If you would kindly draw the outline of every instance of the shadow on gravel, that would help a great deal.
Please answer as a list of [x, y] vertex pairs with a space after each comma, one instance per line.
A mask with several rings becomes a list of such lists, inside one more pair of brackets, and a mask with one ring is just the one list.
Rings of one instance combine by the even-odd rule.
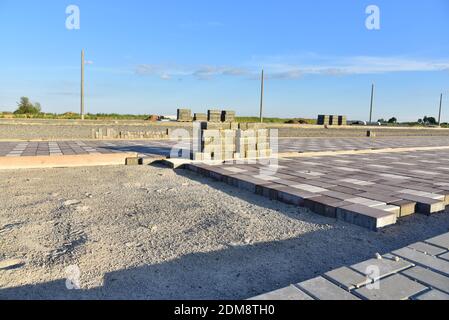
[[[235, 246], [228, 245], [221, 250], [204, 253], [193, 253], [165, 263], [143, 266], [116, 271], [105, 274], [102, 287], [83, 290], [66, 290], [65, 279], [40, 284], [0, 289], [0, 299], [170, 299], [245, 299], [315, 277], [330, 270], [362, 261], [373, 257], [376, 252], [385, 253], [408, 245], [415, 241], [421, 241], [448, 231], [449, 220], [446, 214], [428, 217], [418, 215], [404, 220], [398, 224], [377, 233], [330, 219], [323, 218], [316, 215], [294, 213], [291, 206], [277, 206], [273, 201], [273, 207], [287, 215], [307, 222], [319, 224], [330, 224], [329, 228], [303, 234], [299, 237], [286, 240]], [[252, 203], [260, 205], [261, 197], [179, 169], [178, 174], [211, 186]], [[83, 285], [83, 270], [81, 269], [81, 288]]]

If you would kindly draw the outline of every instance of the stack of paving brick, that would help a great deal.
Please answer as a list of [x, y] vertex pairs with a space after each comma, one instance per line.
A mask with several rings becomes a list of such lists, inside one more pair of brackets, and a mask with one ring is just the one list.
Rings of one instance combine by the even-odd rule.
[[168, 138], [169, 134], [169, 130], [164, 131], [145, 131], [139, 132], [121, 131], [119, 132], [111, 128], [102, 129], [104, 128], [99, 128], [98, 130], [92, 129], [91, 134], [92, 139], [104, 140], [121, 139], [163, 139]]
[[329, 125], [330, 123], [330, 116], [326, 115], [319, 115], [318, 117], [317, 124], [320, 125]]
[[236, 114], [235, 111], [230, 111], [224, 110], [226, 111], [222, 111], [221, 117], [221, 121], [226, 123], [235, 122], [235, 118]]
[[190, 109], [178, 109], [177, 112], [177, 121], [180, 122], [191, 122], [192, 120], [192, 114]]
[[347, 124], [347, 118], [346, 116], [336, 115], [319, 115], [317, 120], [317, 124], [320, 125], [342, 126], [348, 125]]
[[206, 119], [210, 122], [217, 122], [215, 123], [221, 122], [221, 120], [222, 112], [219, 110], [208, 110], [208, 119]]
[[[202, 130], [201, 137], [202, 142], [200, 152], [192, 153], [192, 160], [228, 160], [248, 158], [270, 157], [272, 153], [269, 142], [269, 130], [264, 129], [256, 130], [242, 130], [220, 129], [208, 129]], [[209, 122], [206, 126], [210, 127]]]
[[347, 117], [345, 116], [339, 116], [338, 119], [338, 125], [341, 126], [346, 126], [347, 124]]
[[339, 116], [337, 115], [332, 115], [330, 116], [329, 125], [335, 126], [338, 126], [339, 124]]
[[195, 113], [194, 116], [194, 121], [200, 121], [198, 122], [207, 121], [207, 114], [203, 113]]

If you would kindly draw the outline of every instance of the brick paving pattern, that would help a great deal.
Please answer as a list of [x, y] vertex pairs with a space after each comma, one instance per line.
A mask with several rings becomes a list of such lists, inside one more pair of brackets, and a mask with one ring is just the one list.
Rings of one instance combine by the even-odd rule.
[[292, 285], [288, 287], [255, 297], [249, 300], [449, 300], [449, 233], [422, 242], [416, 243], [378, 258], [369, 260], [352, 266], [339, 268], [313, 279]]
[[[0, 142], [0, 157], [5, 156], [11, 157], [24, 156], [51, 155], [67, 155], [101, 153], [111, 153], [127, 151], [137, 152], [143, 157], [156, 155], [161, 156], [169, 156], [171, 148], [177, 143], [167, 140], [163, 140], [139, 141], [135, 140], [111, 141], [83, 141], [78, 141], [33, 142]], [[449, 146], [449, 137], [440, 136], [436, 137], [429, 137], [379, 138], [375, 139], [365, 138], [302, 138], [298, 139], [290, 138], [279, 140], [279, 152], [311, 152], [324, 151], [357, 150], [413, 147]]]
[[40, 156], [72, 155], [93, 154], [100, 154], [124, 152], [137, 152], [141, 157], [162, 156], [168, 156], [172, 147], [176, 143], [168, 141], [80, 141], [59, 141], [55, 142], [0, 142], [0, 157]]
[[449, 150], [404, 152], [391, 154], [347, 155], [337, 155], [324, 157], [302, 158], [279, 158], [277, 165], [267, 166], [263, 163], [249, 164], [241, 164], [230, 162], [216, 166], [204, 164], [188, 164], [188, 169], [260, 195], [291, 204], [306, 207], [318, 214], [344, 221], [374, 230], [396, 223], [398, 219], [416, 213], [430, 214], [443, 211], [449, 203]]

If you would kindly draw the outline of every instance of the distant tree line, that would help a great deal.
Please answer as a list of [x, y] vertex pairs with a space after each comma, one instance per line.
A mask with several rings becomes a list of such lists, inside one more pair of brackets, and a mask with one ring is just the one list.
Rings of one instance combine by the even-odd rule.
[[37, 114], [41, 113], [41, 107], [40, 103], [37, 102], [33, 104], [28, 97], [21, 97], [19, 102], [17, 103], [18, 107], [14, 114]]

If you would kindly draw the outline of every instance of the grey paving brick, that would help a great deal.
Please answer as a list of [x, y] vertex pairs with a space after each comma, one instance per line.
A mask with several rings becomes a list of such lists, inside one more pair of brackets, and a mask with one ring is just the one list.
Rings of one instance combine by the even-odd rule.
[[402, 272], [401, 273], [426, 285], [432, 288], [438, 289], [444, 292], [449, 293], [449, 277], [440, 274], [427, 269], [420, 266], [417, 266], [410, 269], [408, 269]]
[[415, 299], [417, 300], [428, 301], [437, 301], [442, 300], [440, 301], [445, 301], [449, 300], [449, 295], [437, 290], [432, 289], [432, 290], [429, 291], [416, 297]]
[[445, 252], [447, 250], [422, 242], [417, 242], [419, 243], [415, 243], [408, 246], [410, 248], [429, 255], [436, 256], [441, 254]]
[[441, 259], [443, 259], [449, 261], [449, 252], [444, 254], [443, 254], [438, 257]]
[[396, 196], [406, 200], [414, 201], [418, 204], [416, 206], [416, 210], [418, 213], [429, 214], [437, 212], [440, 212], [445, 210], [445, 203], [444, 201], [432, 199], [420, 196], [413, 195], [407, 194], [401, 194]]
[[357, 272], [346, 267], [341, 267], [341, 268], [333, 270], [324, 274], [324, 277], [340, 286], [349, 291], [353, 289], [361, 287], [372, 282], [372, 280], [366, 276]]
[[356, 204], [352, 205], [343, 207], [337, 209], [337, 219], [376, 231], [380, 228], [390, 225], [395, 224], [397, 220], [397, 214], [372, 208], [361, 205]]
[[[414, 266], [414, 264], [408, 261], [401, 259], [398, 261], [385, 257], [382, 259], [371, 259], [351, 266], [351, 268], [368, 277], [375, 281], [409, 268]], [[379, 274], [373, 274], [373, 268], [377, 268]]]
[[405, 248], [394, 251], [393, 254], [395, 255], [411, 261], [416, 264], [424, 266], [439, 272], [441, 272], [449, 276], [449, 262], [432, 256], [427, 255], [418, 251], [408, 248]]
[[277, 301], [297, 300], [295, 301], [302, 300], [313, 300], [313, 298], [308, 295], [295, 286], [291, 285], [291, 286], [277, 290], [261, 295], [255, 297], [248, 300], [263, 300], [274, 301], [279, 300]]
[[446, 249], [449, 250], [449, 233], [448, 233], [426, 240], [426, 242]]
[[312, 297], [318, 300], [358, 300], [360, 299], [348, 292], [334, 284], [322, 277], [319, 277], [297, 284], [299, 288]]
[[[360, 289], [355, 290], [355, 293], [361, 296], [365, 299], [370, 300], [406, 300], [428, 289], [427, 287], [409, 279], [409, 278], [399, 274], [395, 274], [373, 285], [373, 288], [370, 289], [370, 286], [364, 287]], [[380, 286], [375, 289], [375, 285]]]

